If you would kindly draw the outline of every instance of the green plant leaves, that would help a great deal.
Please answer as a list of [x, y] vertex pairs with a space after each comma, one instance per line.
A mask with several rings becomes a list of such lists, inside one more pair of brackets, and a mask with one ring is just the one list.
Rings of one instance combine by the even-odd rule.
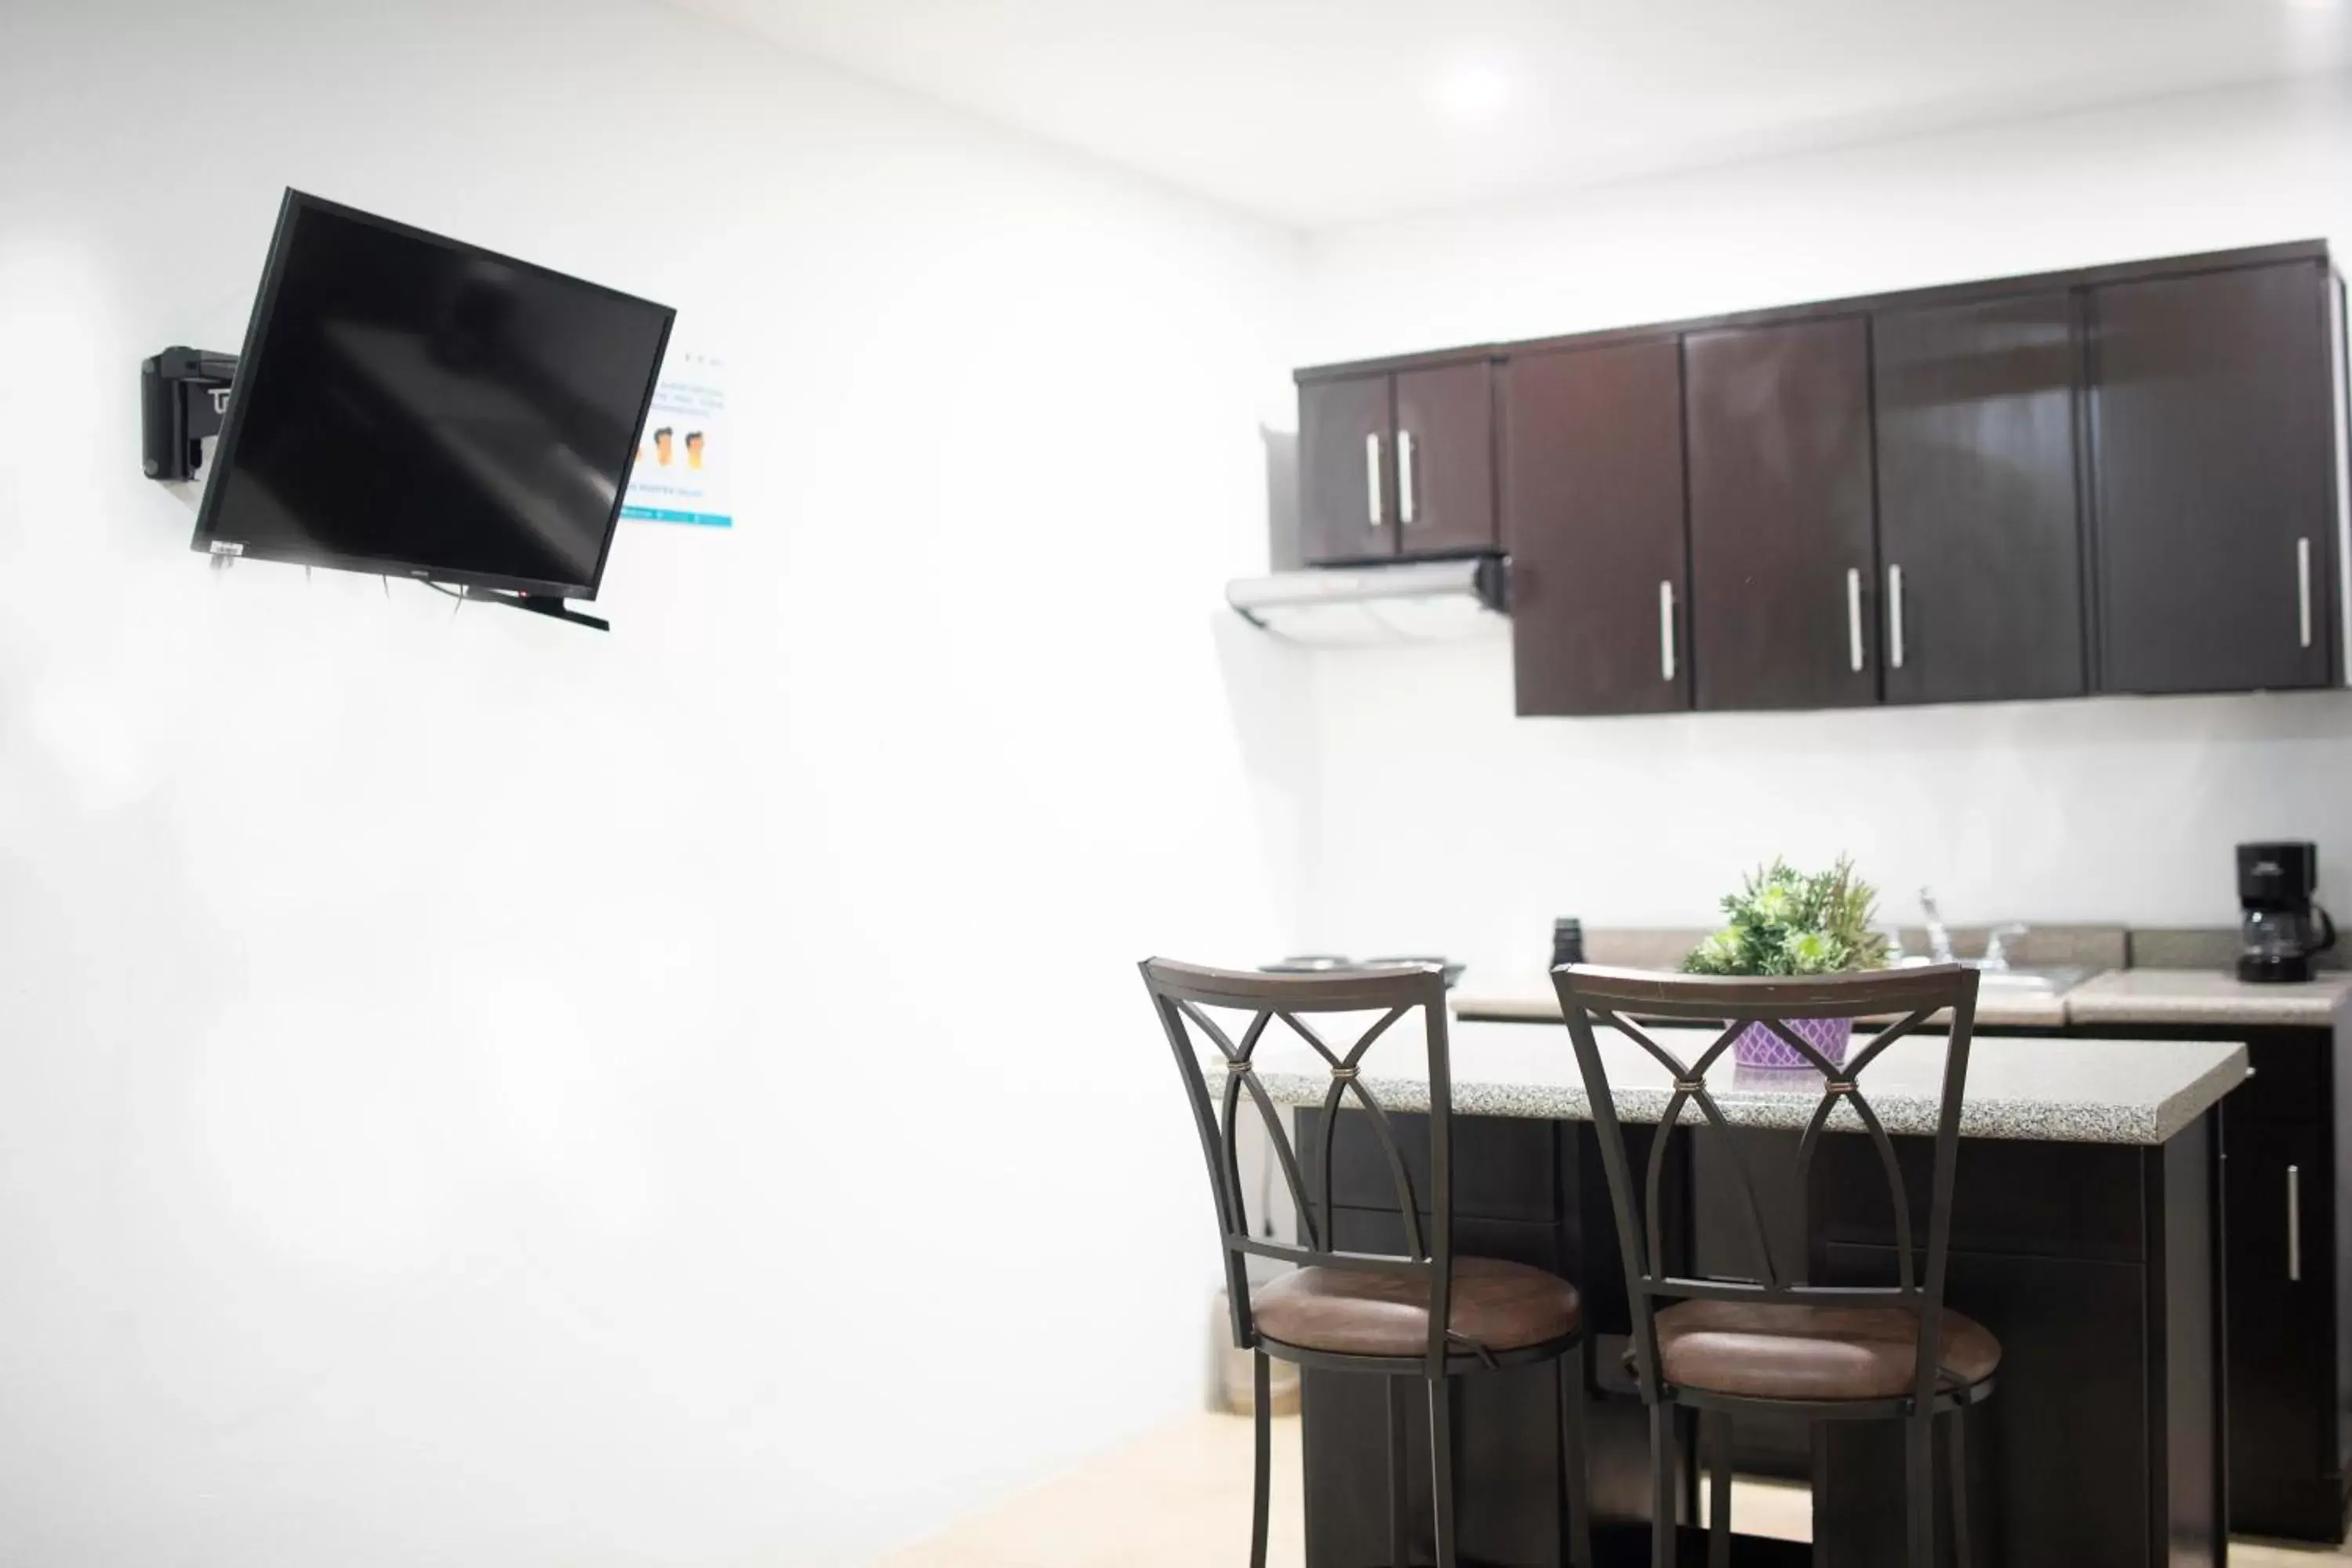
[[1780, 858], [1747, 875], [1740, 890], [1726, 896], [1721, 904], [1728, 923], [1693, 949], [1681, 964], [1685, 973], [1723, 975], [1782, 975], [1832, 973], [1882, 966], [1888, 952], [1885, 937], [1871, 927], [1875, 914], [1875, 889], [1855, 876], [1850, 857], [1842, 856], [1829, 870], [1801, 874]]

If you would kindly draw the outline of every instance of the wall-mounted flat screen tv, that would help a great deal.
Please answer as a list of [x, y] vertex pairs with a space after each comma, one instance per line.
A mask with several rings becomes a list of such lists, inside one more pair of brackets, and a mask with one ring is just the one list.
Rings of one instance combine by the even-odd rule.
[[674, 318], [670, 308], [290, 190], [286, 194], [192, 542], [203, 551], [559, 597], [594, 598]]

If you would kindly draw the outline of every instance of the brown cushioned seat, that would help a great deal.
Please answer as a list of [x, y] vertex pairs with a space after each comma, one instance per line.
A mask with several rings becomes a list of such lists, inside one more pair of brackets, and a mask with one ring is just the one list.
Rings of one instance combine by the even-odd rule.
[[[1708, 1392], [1791, 1400], [1855, 1400], [1901, 1396], [1914, 1388], [1918, 1323], [1916, 1313], [1902, 1307], [1824, 1307], [1796, 1303], [1689, 1300], [1659, 1310], [1654, 1319], [1664, 1374], [1671, 1384]], [[1972, 1320], [1948, 1308], [1940, 1315], [1940, 1364], [1948, 1386], [1969, 1386], [1993, 1374], [2002, 1352], [1995, 1336]]]
[[[1426, 1355], [1430, 1335], [1428, 1279], [1310, 1265], [1254, 1290], [1252, 1303], [1257, 1328], [1265, 1338], [1302, 1349], [1348, 1354], [1408, 1357]], [[1491, 1352], [1503, 1352], [1558, 1340], [1572, 1332], [1580, 1321], [1580, 1300], [1573, 1285], [1537, 1268], [1495, 1259], [1457, 1257], [1454, 1264], [1448, 1329], [1453, 1334]]]

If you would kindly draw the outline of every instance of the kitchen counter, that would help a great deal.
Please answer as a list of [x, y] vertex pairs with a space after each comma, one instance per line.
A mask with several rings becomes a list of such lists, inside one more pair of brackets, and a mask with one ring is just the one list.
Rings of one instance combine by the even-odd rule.
[[[2226, 1397], [2221, 1136], [2250, 1064], [2243, 1042], [1978, 1036], [1971, 1053], [1951, 1231], [1948, 1301], [1999, 1334], [2006, 1357], [1999, 1393], [1969, 1413], [1969, 1442], [2000, 1503], [1975, 1513], [1978, 1561], [2016, 1568], [2199, 1568], [2223, 1560]], [[1454, 1229], [1465, 1251], [1550, 1269], [1586, 1288], [1599, 1341], [1584, 1440], [1600, 1563], [1648, 1563], [1649, 1426], [1624, 1378], [1622, 1254], [1571, 1044], [1561, 1026], [1463, 1021], [1452, 1029]], [[1841, 1108], [1802, 1184], [1793, 1175], [1800, 1134], [1822, 1091], [1817, 1074], [1720, 1070], [1709, 1081], [1736, 1144], [1688, 1111], [1662, 1148], [1677, 1224], [1665, 1230], [1673, 1273], [1753, 1274], [1731, 1161], [1764, 1184], [1776, 1215], [1801, 1215], [1805, 1277], [1826, 1284], [1885, 1285], [1897, 1241], [1878, 1152]], [[1551, 1368], [1507, 1368], [1463, 1380], [1454, 1447], [1466, 1496], [1465, 1559], [1557, 1566], [1562, 1419]], [[1307, 1568], [1361, 1568], [1382, 1562], [1391, 1432], [1382, 1380], [1307, 1367], [1303, 1373], [1303, 1471]], [[1361, 1110], [1322, 1121], [1330, 1069], [1305, 1046], [1269, 1030], [1254, 1055], [1262, 1087], [1292, 1111], [1308, 1162], [1304, 1195], [1337, 1247], [1380, 1250], [1402, 1244], [1396, 1190]], [[1901, 1442], [1870, 1423], [1827, 1422], [1810, 1453], [1813, 1538], [1822, 1561], [1871, 1565], [1905, 1561]], [[1899, 1040], [1860, 1073], [1861, 1089], [1899, 1143], [1916, 1204], [1949, 1039], [1934, 1034]], [[1665, 1068], [1610, 1030], [1600, 1037], [1628, 1134], [1649, 1150], [1672, 1086]], [[1416, 1031], [1400, 1026], [1371, 1046], [1360, 1063], [1362, 1085], [1394, 1112], [1427, 1106], [1426, 1076]], [[2252, 1142], [2242, 1174], [2276, 1236], [2281, 1205]], [[1716, 1037], [1714, 1030], [1657, 1028], [1652, 1037], [1689, 1059]], [[1407, 1165], [1427, 1157], [1422, 1122], [1401, 1113], [1392, 1121]], [[1735, 1562], [1777, 1562], [1786, 1547], [1741, 1538]], [[2263, 1310], [2273, 1340], [2304, 1309]]]
[[[1961, 1131], [1964, 1137], [2133, 1145], [2161, 1145], [2200, 1116], [2248, 1076], [2244, 1045], [2188, 1041], [2007, 1039], [1980, 1036], [1972, 1044]], [[1590, 1121], [1591, 1108], [1565, 1028], [1543, 1032], [1503, 1023], [1464, 1022], [1450, 1030], [1451, 1071], [1455, 1114]], [[1863, 1072], [1862, 1090], [1890, 1134], [1933, 1134], [1937, 1115], [1947, 1039], [1916, 1035], [1896, 1042]], [[1735, 1126], [1801, 1131], [1819, 1103], [1822, 1079], [1814, 1072], [1717, 1068], [1708, 1082], [1725, 1119]], [[1598, 1035], [1621, 1120], [1658, 1121], [1672, 1092], [1672, 1076], [1649, 1054], [1611, 1029]], [[1426, 1110], [1429, 1095], [1419, 1038], [1383, 1037], [1363, 1061], [1363, 1084], [1386, 1110]], [[1320, 1106], [1330, 1086], [1329, 1068], [1303, 1046], [1276, 1042], [1271, 1035], [1256, 1053], [1260, 1082], [1279, 1105]], [[1688, 1062], [1716, 1037], [1712, 1030], [1658, 1028], [1651, 1037]], [[1829, 1122], [1833, 1130], [1858, 1131], [1863, 1124], [1843, 1105]], [[1702, 1121], [1696, 1106], [1685, 1106], [1684, 1122]]]
[[2128, 969], [2095, 975], [2063, 995], [2069, 1023], [2078, 1025], [2136, 1024], [2216, 1024], [2324, 1027], [2333, 1026], [2352, 999], [2352, 973], [2326, 971], [2306, 984], [2251, 984], [2225, 973], [2208, 970]]
[[[2061, 1028], [2076, 1026], [2179, 1025], [2333, 1026], [2352, 1002], [2352, 973], [2326, 972], [2308, 984], [2248, 984], [2221, 970], [2139, 968], [2098, 973], [2060, 995], [2024, 995], [1989, 991], [1980, 994], [1976, 1014], [1979, 1027]], [[1462, 1019], [1520, 1022], [1557, 1022], [1561, 1015], [1548, 975], [1502, 976], [1488, 984], [1474, 969], [1451, 998], [1453, 1012]]]

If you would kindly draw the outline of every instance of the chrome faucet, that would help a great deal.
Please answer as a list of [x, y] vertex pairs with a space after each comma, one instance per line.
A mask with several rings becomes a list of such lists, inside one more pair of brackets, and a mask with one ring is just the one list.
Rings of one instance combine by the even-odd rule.
[[2026, 935], [2030, 928], [2021, 923], [2008, 922], [1993, 928], [1989, 934], [1985, 953], [1979, 966], [1983, 971], [1994, 973], [2005, 972], [2011, 967], [2004, 944], [2007, 940]]
[[[1923, 887], [1919, 892], [1932, 962], [1944, 964], [1955, 962], [1949, 931], [1944, 924], [1932, 889]], [[1989, 931], [1985, 952], [1981, 959], [1970, 962], [1970, 966], [1986, 972], [2001, 973], [2010, 970], [2006, 943], [2011, 940], [2026, 935], [2030, 928], [2021, 923], [2008, 922], [1995, 926]]]
[[1937, 963], [1948, 963], [1955, 961], [1948, 931], [1942, 921], [1932, 889], [1922, 887], [1918, 895], [1925, 920], [1931, 961]]

